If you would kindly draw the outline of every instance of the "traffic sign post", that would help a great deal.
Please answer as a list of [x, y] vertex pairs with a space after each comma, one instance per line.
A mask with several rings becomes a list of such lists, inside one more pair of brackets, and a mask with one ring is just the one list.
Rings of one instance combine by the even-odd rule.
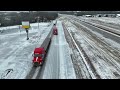
[[29, 40], [28, 33], [28, 29], [26, 29], [27, 36], [27, 40]]
[[22, 27], [26, 30], [27, 36], [27, 40], [29, 40], [28, 34], [28, 30], [30, 27], [29, 21], [23, 21], [22, 23]]

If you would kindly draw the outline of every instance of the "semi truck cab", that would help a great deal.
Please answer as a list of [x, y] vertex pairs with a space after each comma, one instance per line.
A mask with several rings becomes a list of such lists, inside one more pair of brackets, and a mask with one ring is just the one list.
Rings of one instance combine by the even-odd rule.
[[37, 66], [42, 65], [45, 54], [45, 52], [44, 48], [40, 48], [42, 47], [38, 48], [35, 48], [33, 56], [33, 60], [34, 66]]
[[53, 29], [53, 34], [56, 35], [58, 35], [58, 31], [55, 25]]

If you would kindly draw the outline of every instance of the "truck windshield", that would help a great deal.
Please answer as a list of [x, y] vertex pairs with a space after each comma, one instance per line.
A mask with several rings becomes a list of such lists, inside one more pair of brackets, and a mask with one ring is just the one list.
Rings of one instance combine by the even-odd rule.
[[34, 54], [34, 57], [41, 57], [43, 55], [39, 54]]
[[36, 57], [40, 57], [44, 58], [44, 54], [35, 54], [32, 56]]

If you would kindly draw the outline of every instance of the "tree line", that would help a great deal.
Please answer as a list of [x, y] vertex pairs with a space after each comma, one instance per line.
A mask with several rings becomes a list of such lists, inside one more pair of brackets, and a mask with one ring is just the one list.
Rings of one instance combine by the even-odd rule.
[[120, 11], [78, 11], [80, 12], [76, 11], [30, 11], [26, 12], [22, 12], [18, 13], [14, 12], [8, 14], [4, 14], [0, 13], [0, 22], [1, 26], [0, 24], [1, 28], [3, 26], [20, 25], [21, 25], [21, 22], [24, 21], [29, 21], [30, 23], [34, 23], [39, 21], [40, 22], [45, 22], [56, 19], [58, 17], [58, 13], [63, 14], [75, 15], [78, 16], [90, 14], [90, 15], [99, 14], [120, 14]]
[[1, 27], [5, 26], [20, 25], [21, 25], [21, 22], [24, 21], [29, 21], [30, 23], [34, 23], [39, 21], [40, 22], [48, 22], [48, 21], [56, 19], [58, 16], [58, 14], [54, 12], [40, 12], [38, 11], [34, 12], [30, 11], [28, 12], [23, 12], [17, 13], [15, 12], [7, 14], [0, 14], [0, 19]]

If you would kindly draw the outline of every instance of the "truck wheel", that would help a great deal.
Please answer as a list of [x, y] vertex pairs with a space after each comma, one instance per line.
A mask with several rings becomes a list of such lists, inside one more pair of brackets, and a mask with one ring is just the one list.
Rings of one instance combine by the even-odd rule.
[[43, 64], [43, 60], [40, 65], [41, 67]]
[[38, 67], [39, 65], [36, 61], [34, 64], [34, 67]]

